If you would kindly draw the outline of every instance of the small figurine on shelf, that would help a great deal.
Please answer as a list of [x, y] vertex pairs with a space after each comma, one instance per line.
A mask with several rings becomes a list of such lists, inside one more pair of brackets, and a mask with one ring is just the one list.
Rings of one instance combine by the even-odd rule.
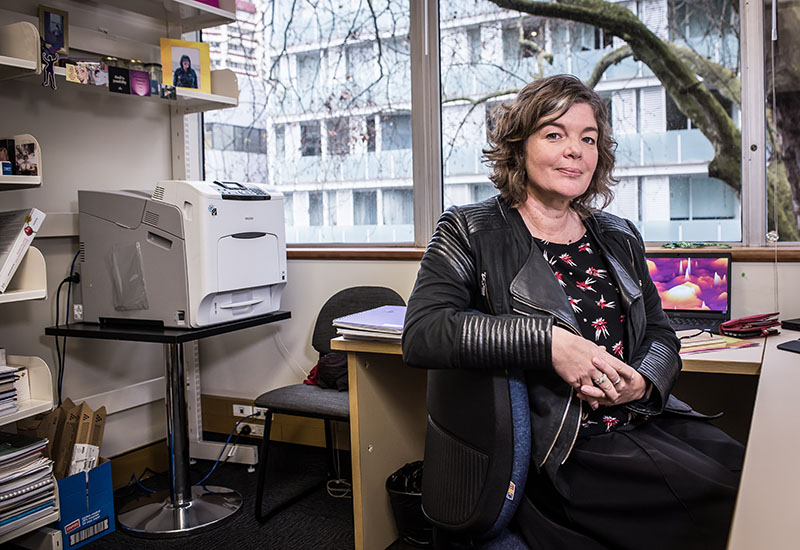
[[51, 50], [42, 42], [42, 58], [44, 65], [42, 72], [43, 76], [43, 80], [42, 85], [46, 87], [50, 87], [55, 91], [57, 88], [54, 72], [55, 63], [58, 61], [59, 57], [58, 53], [49, 51]]

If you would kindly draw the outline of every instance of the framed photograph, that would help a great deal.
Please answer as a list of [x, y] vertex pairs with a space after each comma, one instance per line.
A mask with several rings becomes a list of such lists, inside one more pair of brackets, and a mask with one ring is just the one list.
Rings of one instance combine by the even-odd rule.
[[165, 38], [161, 38], [162, 84], [182, 88], [194, 89], [207, 93], [211, 93], [210, 80], [209, 45], [204, 43]]
[[67, 12], [41, 5], [38, 8], [40, 34], [46, 45], [52, 48], [59, 54], [64, 55], [68, 54], [68, 16]]

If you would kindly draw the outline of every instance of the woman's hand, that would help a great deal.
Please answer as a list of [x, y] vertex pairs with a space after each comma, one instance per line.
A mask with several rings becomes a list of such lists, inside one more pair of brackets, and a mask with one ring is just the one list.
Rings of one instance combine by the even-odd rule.
[[623, 404], [641, 399], [646, 394], [647, 382], [640, 373], [603, 349], [603, 354], [592, 359], [593, 365], [604, 373], [616, 391], [617, 397], [615, 398], [605, 390], [605, 384], [596, 384], [581, 386], [579, 395], [591, 404], [592, 400], [602, 405], [609, 406]]
[[559, 327], [552, 327], [552, 359], [554, 370], [566, 382], [577, 390], [579, 398], [584, 399], [594, 410], [600, 405], [612, 406], [637, 400], [644, 396], [646, 389], [646, 381], [637, 371], [612, 355], [604, 347], [599, 346], [584, 338]]
[[[603, 347], [599, 346], [584, 338], [559, 327], [554, 326], [552, 330], [552, 338], [551, 353], [554, 370], [562, 379], [579, 392], [579, 397], [586, 400], [592, 407], [596, 409], [602, 397], [606, 401], [615, 401], [620, 397], [617, 389], [612, 382], [617, 380], [618, 376], [613, 368], [608, 366], [608, 360], [601, 360], [607, 356], [612, 358]], [[598, 391], [585, 393], [584, 388], [591, 387]]]

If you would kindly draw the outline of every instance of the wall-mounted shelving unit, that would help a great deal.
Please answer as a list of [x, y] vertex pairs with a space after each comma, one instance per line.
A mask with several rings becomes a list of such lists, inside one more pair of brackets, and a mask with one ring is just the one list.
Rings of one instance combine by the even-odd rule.
[[21, 21], [12, 24], [0, 26], [0, 80], [8, 79], [37, 74], [41, 73], [41, 59], [39, 55], [40, 40], [38, 29], [31, 22]]
[[218, 8], [196, 0], [105, 0], [106, 4], [117, 6], [125, 10], [137, 13], [158, 19], [165, 19], [171, 24], [178, 24], [183, 32], [189, 32], [226, 24], [236, 22], [236, 11], [235, 0], [220, 0]]
[[46, 363], [38, 357], [28, 356], [9, 355], [6, 362], [12, 366], [26, 367], [28, 371], [28, 376], [30, 387], [30, 399], [17, 403], [18, 409], [15, 413], [0, 416], [0, 426], [4, 425], [44, 412], [52, 410], [54, 403], [53, 389], [51, 372]]
[[36, 248], [31, 246], [17, 269], [6, 291], [0, 294], [0, 304], [31, 300], [43, 299], [47, 297], [46, 280], [46, 264], [42, 253]]
[[58, 85], [80, 86], [86, 89], [86, 93], [92, 93], [111, 94], [116, 97], [127, 98], [143, 101], [157, 101], [177, 107], [181, 114], [188, 114], [238, 106], [238, 88], [236, 75], [229, 69], [214, 70], [210, 72], [212, 93], [206, 93], [191, 89], [183, 88], [176, 89], [177, 98], [173, 100], [154, 96], [141, 96], [111, 92], [104, 86], [86, 85], [65, 81], [66, 69], [62, 67], [57, 67], [53, 70], [55, 75], [60, 77]]
[[[38, 142], [35, 137], [29, 134], [19, 134], [12, 137], [16, 143], [27, 142], [34, 142], [37, 156], [37, 175], [33, 176], [23, 175], [0, 175], [0, 191], [37, 187], [41, 185], [43, 178], [42, 150]], [[1, 137], [11, 137], [9, 136], [0, 136]]]

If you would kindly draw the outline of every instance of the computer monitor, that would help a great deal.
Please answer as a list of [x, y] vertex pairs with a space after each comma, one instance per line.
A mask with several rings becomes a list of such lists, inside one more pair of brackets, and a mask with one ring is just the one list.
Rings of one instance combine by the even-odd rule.
[[720, 252], [687, 252], [674, 253], [647, 253], [647, 259], [650, 275], [658, 291], [663, 308], [670, 318], [706, 319], [720, 322], [730, 319], [731, 297], [730, 288], [731, 266], [731, 254]]

